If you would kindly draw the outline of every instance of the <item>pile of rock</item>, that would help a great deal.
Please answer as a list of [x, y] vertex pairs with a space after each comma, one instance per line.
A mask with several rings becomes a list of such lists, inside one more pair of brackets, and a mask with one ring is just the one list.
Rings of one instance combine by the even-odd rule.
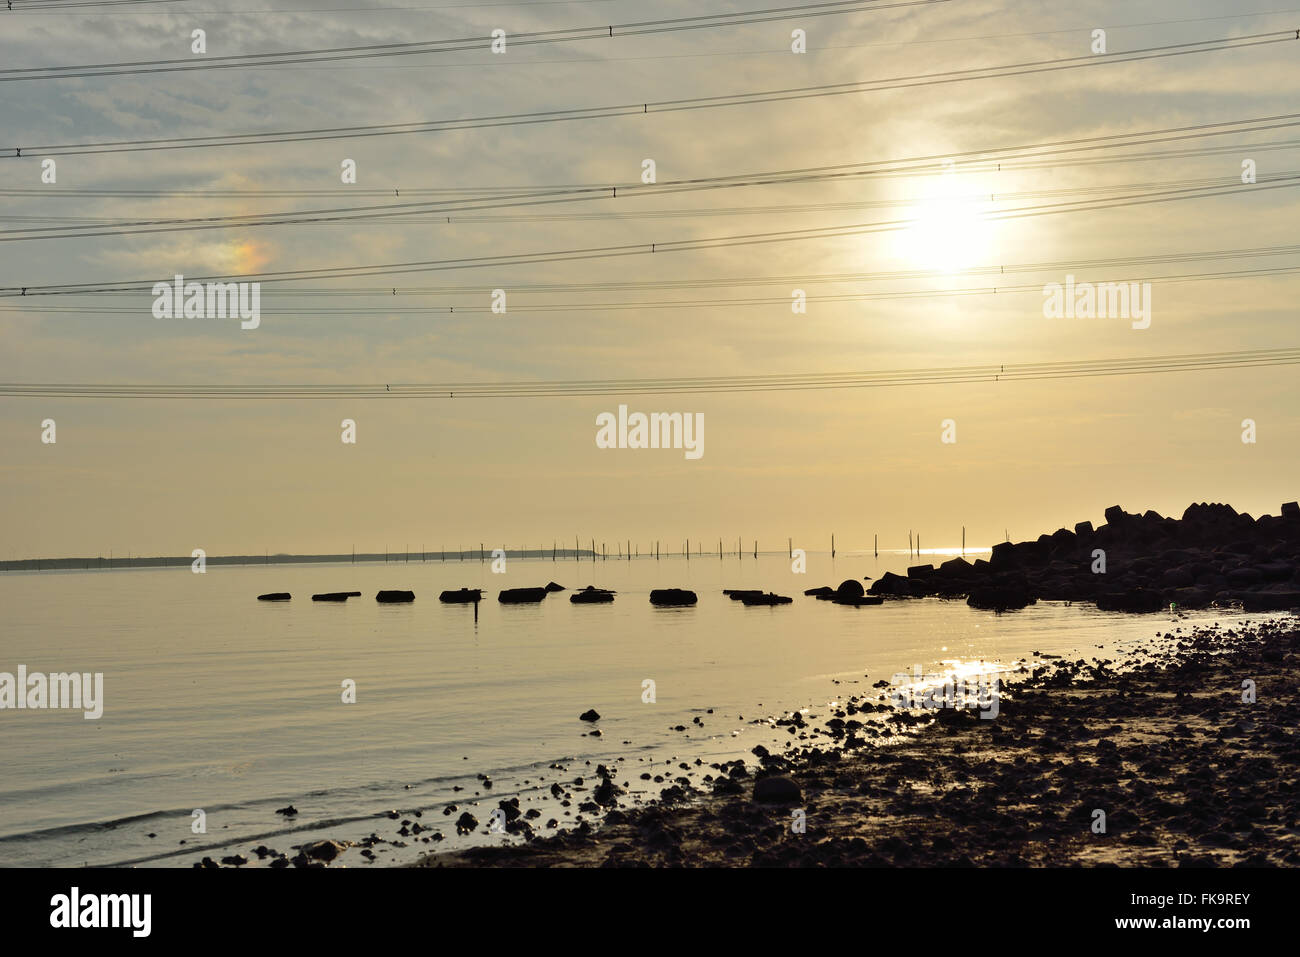
[[888, 597], [965, 597], [970, 606], [1000, 611], [1021, 608], [1038, 600], [1089, 601], [1103, 609], [1136, 612], [1158, 611], [1173, 605], [1179, 608], [1239, 605], [1249, 612], [1300, 609], [1300, 503], [1284, 503], [1278, 516], [1253, 517], [1224, 504], [1192, 504], [1179, 520], [1150, 510], [1138, 515], [1114, 506], [1105, 510], [1106, 523], [1096, 529], [1087, 521], [1028, 542], [995, 544], [988, 561], [955, 558], [938, 566], [920, 565], [909, 568], [906, 576], [887, 573], [871, 585], [870, 594]]

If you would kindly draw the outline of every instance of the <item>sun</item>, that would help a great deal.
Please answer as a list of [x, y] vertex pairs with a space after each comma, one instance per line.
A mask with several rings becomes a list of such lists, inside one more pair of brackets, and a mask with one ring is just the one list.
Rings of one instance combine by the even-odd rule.
[[907, 213], [908, 226], [900, 234], [903, 255], [919, 268], [944, 272], [955, 272], [989, 260], [993, 239], [993, 225], [987, 217], [990, 206], [987, 194], [977, 194], [975, 183], [961, 183], [955, 175], [946, 173], [928, 187]]

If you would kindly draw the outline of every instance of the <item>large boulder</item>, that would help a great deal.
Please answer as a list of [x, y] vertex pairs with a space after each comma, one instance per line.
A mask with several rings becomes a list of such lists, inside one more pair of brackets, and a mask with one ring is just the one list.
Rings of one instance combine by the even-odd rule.
[[863, 597], [864, 592], [864, 588], [861, 582], [854, 579], [843, 580], [836, 590], [836, 599], [850, 599]]

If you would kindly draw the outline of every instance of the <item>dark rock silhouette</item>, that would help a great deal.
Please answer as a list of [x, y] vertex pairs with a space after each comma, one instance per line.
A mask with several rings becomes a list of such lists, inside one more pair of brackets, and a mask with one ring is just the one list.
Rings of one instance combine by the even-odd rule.
[[283, 592], [277, 593], [270, 593], [259, 595], [257, 600], [262, 601], [287, 601], [291, 600], [291, 593]]
[[482, 589], [476, 589], [462, 588], [458, 590], [445, 590], [440, 593], [439, 600], [445, 603], [475, 603], [482, 599]]
[[596, 588], [591, 585], [570, 595], [570, 603], [609, 603], [614, 601], [615, 592], [609, 590]]
[[835, 595], [835, 590], [827, 586], [821, 586], [816, 588], [808, 589], [802, 593], [806, 596], [814, 596], [820, 599], [829, 599]]
[[698, 598], [694, 591], [673, 588], [671, 589], [660, 589], [651, 591], [649, 599], [652, 604], [666, 606], [683, 606], [697, 604]]
[[863, 584], [855, 579], [849, 579], [842, 582], [835, 591], [836, 599], [854, 599], [862, 597], [865, 592]]
[[498, 599], [499, 603], [535, 603], [544, 600], [549, 590], [545, 587], [531, 587], [527, 588], [506, 589], [499, 592]]
[[780, 776], [762, 777], [754, 783], [753, 800], [760, 803], [793, 804], [802, 802], [802, 792], [798, 785], [789, 778]]
[[884, 596], [861, 595], [845, 597], [833, 596], [832, 600], [834, 604], [858, 607], [884, 604]]
[[382, 603], [408, 603], [415, 601], [415, 595], [413, 591], [401, 590], [381, 590], [376, 595], [376, 601]]
[[1037, 601], [1030, 594], [1026, 587], [1013, 583], [976, 586], [972, 589], [967, 599], [967, 604], [975, 608], [1000, 612], [1024, 608]]
[[331, 592], [329, 593], [320, 593], [312, 595], [312, 601], [333, 602], [345, 602], [348, 598], [360, 596], [361, 592]]
[[1028, 541], [995, 544], [988, 561], [953, 559], [935, 568], [925, 565], [911, 567], [906, 577], [887, 572], [869, 588], [871, 596], [965, 598], [972, 607], [1000, 611], [1022, 608], [1036, 600], [1093, 602], [1101, 609], [1131, 612], [1155, 612], [1171, 607], [1193, 609], [1211, 606], [1239, 606], [1249, 611], [1277, 611], [1300, 607], [1300, 505], [1292, 501], [1281, 506], [1280, 515], [1255, 518], [1220, 503], [1191, 504], [1178, 519], [1151, 510], [1128, 514], [1119, 505], [1105, 509], [1106, 523], [1096, 528], [1086, 521]]
[[774, 593], [768, 593], [764, 594], [760, 592], [756, 594], [746, 594], [739, 596], [745, 606], [767, 606], [793, 603], [793, 599], [789, 597], [777, 595]]
[[545, 591], [550, 592], [565, 591], [565, 587], [551, 580], [545, 587]]
[[594, 722], [599, 720], [601, 716], [593, 709], [589, 709], [589, 710], [580, 715], [578, 719], [589, 722]]

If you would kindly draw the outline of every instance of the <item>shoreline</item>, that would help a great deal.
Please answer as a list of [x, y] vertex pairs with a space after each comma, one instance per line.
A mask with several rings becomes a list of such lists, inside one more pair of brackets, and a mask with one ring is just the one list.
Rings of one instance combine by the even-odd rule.
[[[1152, 659], [1117, 672], [1110, 661], [1063, 661], [1035, 668], [1005, 690], [996, 719], [982, 720], [969, 710], [941, 709], [919, 733], [879, 746], [857, 737], [854, 715], [892, 709], [873, 694], [847, 699], [825, 729], [836, 740], [828, 747], [801, 745], [780, 756], [756, 747], [758, 760], [717, 765], [712, 792], [689, 804], [685, 796], [627, 809], [617, 807], [617, 787], [604, 795], [611, 809], [600, 824], [513, 845], [480, 847], [424, 856], [414, 867], [783, 866], [1293, 866], [1300, 863], [1299, 808], [1300, 622], [1290, 616], [1251, 625], [1164, 631]], [[889, 719], [904, 726], [928, 719], [898, 712]], [[1254, 682], [1255, 702], [1243, 702], [1245, 680]], [[795, 811], [803, 811], [806, 831], [794, 834]], [[755, 800], [756, 783], [766, 779], [760, 790], [775, 801]]]

